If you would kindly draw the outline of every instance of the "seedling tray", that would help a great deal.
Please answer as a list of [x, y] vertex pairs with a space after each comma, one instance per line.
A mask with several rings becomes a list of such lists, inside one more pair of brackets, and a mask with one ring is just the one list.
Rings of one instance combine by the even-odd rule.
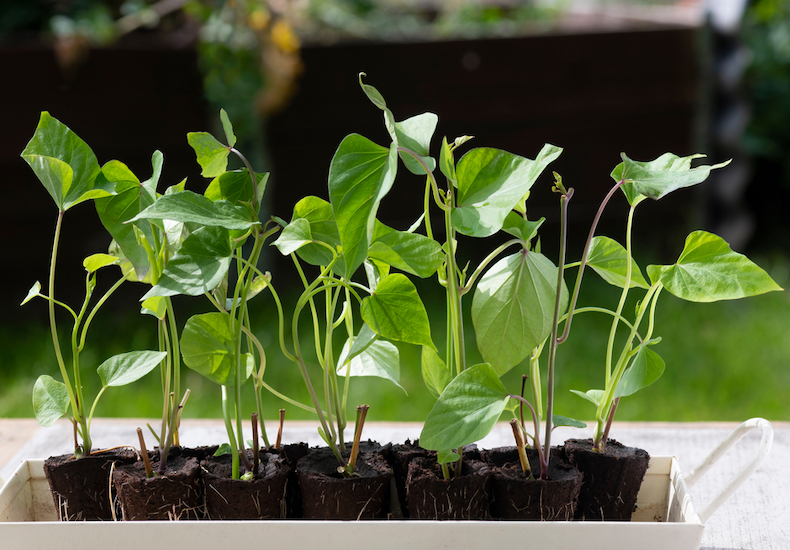
[[[752, 419], [742, 424], [685, 479], [676, 458], [668, 456], [652, 457], [637, 500], [637, 508], [631, 522], [521, 522], [499, 521], [430, 521], [400, 520], [359, 522], [286, 520], [267, 521], [143, 522], [59, 522], [43, 471], [43, 460], [25, 460], [0, 491], [0, 538], [3, 548], [44, 548], [56, 543], [59, 549], [93, 549], [136, 550], [147, 545], [177, 544], [184, 547], [210, 548], [262, 543], [280, 548], [320, 548], [328, 550], [346, 550], [350, 541], [363, 541], [380, 550], [433, 550], [443, 548], [483, 548], [495, 543], [500, 547], [520, 548], [526, 543], [556, 550], [608, 550], [612, 548], [640, 550], [698, 550], [706, 520], [762, 462], [771, 447], [773, 433], [770, 424], [762, 419]], [[692, 502], [688, 489], [725, 453], [744, 435], [755, 428], [762, 431], [760, 444], [752, 459], [721, 491], [709, 504], [698, 512]]]

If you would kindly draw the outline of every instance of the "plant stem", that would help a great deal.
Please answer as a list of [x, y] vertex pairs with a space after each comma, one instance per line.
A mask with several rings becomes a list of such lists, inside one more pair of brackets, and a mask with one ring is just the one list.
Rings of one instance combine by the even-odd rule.
[[625, 181], [621, 180], [610, 190], [601, 203], [591, 226], [581, 259], [572, 296], [569, 305], [569, 314], [565, 324], [563, 332], [559, 339], [560, 344], [564, 343], [568, 338], [570, 332], [571, 324], [575, 308], [579, 295], [582, 278], [589, 254], [593, 238], [604, 209], [614, 194], [616, 190], [620, 188]]
[[561, 226], [555, 303], [549, 352], [548, 365], [547, 408], [545, 422], [546, 426], [543, 456], [541, 458], [541, 468], [540, 479], [547, 479], [550, 453], [551, 436], [553, 425], [554, 385], [556, 351], [560, 342], [557, 336], [560, 313], [562, 289], [564, 280], [564, 270], [567, 242], [567, 217], [568, 203], [572, 197], [574, 192], [573, 188], [569, 188], [561, 197], [560, 201], [561, 213]]
[[[76, 436], [76, 424], [82, 421], [81, 403], [78, 400], [78, 396], [76, 395], [66, 368], [62, 353], [56, 324], [54, 294], [56, 266], [59, 243], [63, 219], [65, 211], [60, 210], [58, 214], [53, 242], [50, 265], [48, 287], [48, 292], [49, 296], [48, 305], [51, 335], [57, 362], [60, 370], [63, 381], [66, 387], [73, 414], [73, 421], [75, 424], [75, 438], [74, 443], [75, 451], [75, 455], [81, 454]], [[84, 446], [82, 450], [84, 453]]]
[[257, 428], [258, 424], [258, 413], [254, 411], [251, 415], [251, 422], [253, 459], [251, 472], [254, 479], [257, 475], [260, 456], [258, 440], [258, 432]]
[[276, 439], [274, 449], [280, 449], [281, 445], [283, 429], [285, 417], [285, 409], [279, 409], [279, 426]]
[[347, 469], [348, 473], [353, 473], [356, 465], [361, 437], [362, 432], [367, 412], [368, 412], [369, 406], [365, 404], [357, 406], [357, 415], [355, 427], [355, 434]]
[[524, 440], [523, 440], [518, 420], [514, 418], [510, 422], [517, 448], [523, 473], [529, 478], [533, 478], [531, 468], [526, 453]]
[[142, 429], [138, 427], [136, 431], [137, 431], [138, 438], [141, 450], [141, 456], [143, 461], [147, 479], [154, 476], [153, 470], [150, 461], [146, 447], [145, 443]]

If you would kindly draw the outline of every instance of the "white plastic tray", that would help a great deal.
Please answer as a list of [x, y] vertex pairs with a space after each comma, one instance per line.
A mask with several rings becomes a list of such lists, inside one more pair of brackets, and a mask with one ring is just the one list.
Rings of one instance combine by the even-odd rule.
[[[760, 465], [770, 449], [773, 433], [770, 423], [763, 419], [753, 419], [740, 424], [685, 480], [675, 457], [652, 456], [637, 502], [637, 509], [631, 522], [607, 522], [387, 521], [354, 522], [285, 520], [277, 521], [135, 522], [59, 522], [43, 471], [43, 460], [25, 460], [0, 491], [0, 546], [8, 550], [50, 547], [56, 540], [59, 549], [91, 549], [138, 550], [148, 544], [175, 544], [200, 548], [263, 543], [268, 546], [279, 545], [283, 549], [313, 547], [329, 550], [347, 550], [350, 541], [366, 542], [378, 550], [432, 550], [444, 548], [483, 548], [495, 543], [498, 547], [521, 547], [527, 543], [557, 550], [608, 550], [612, 548], [642, 550], [698, 550], [705, 521]], [[698, 513], [692, 503], [688, 489], [745, 434], [757, 428], [761, 431], [760, 445], [747, 465], [724, 486], [718, 495]]]

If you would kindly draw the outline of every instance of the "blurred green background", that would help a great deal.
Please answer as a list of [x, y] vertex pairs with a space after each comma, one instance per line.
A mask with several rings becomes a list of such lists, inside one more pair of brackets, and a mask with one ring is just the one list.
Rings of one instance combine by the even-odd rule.
[[[32, 417], [31, 388], [39, 374], [58, 375], [43, 302], [17, 306], [34, 280], [44, 281], [55, 211], [18, 155], [34, 130], [39, 110], [50, 110], [92, 145], [102, 163], [116, 155], [146, 178], [154, 145], [166, 151], [166, 177], [174, 181], [186, 175], [204, 186], [185, 140], [185, 131], [216, 130], [215, 113], [221, 105], [229, 112], [254, 167], [273, 171], [271, 212], [289, 219], [292, 193], [325, 195], [323, 179], [292, 171], [316, 164], [319, 175], [325, 173], [331, 153], [344, 133], [381, 127], [379, 112], [368, 110], [361, 94], [348, 100], [365, 114], [331, 112], [338, 104], [321, 105], [328, 118], [310, 115], [309, 126], [288, 113], [304, 105], [308, 85], [316, 96], [356, 85], [354, 72], [316, 81], [310, 60], [328, 52], [341, 57], [359, 44], [375, 52], [383, 44], [459, 44], [474, 54], [462, 58], [468, 81], [450, 83], [459, 97], [483, 93], [482, 102], [498, 102], [496, 81], [477, 86], [475, 67], [486, 48], [527, 35], [571, 40], [572, 35], [653, 30], [684, 32], [705, 43], [687, 78], [695, 84], [684, 96], [694, 107], [678, 141], [660, 146], [679, 154], [693, 154], [699, 145], [716, 162], [729, 157], [748, 160], [749, 172], [734, 200], [694, 193], [637, 218], [638, 264], [672, 263], [682, 247], [682, 233], [693, 226], [721, 231], [787, 289], [790, 272], [787, 202], [790, 186], [790, 8], [780, 0], [752, 1], [734, 31], [687, 23], [689, 2], [600, 2], [600, 14], [574, 15], [572, 2], [470, 2], [418, 3], [404, 1], [330, 0], [309, 2], [209, 1], [178, 2], [73, 0], [51, 1], [10, 0], [0, 10], [0, 66], [22, 92], [0, 91], [9, 130], [3, 145], [4, 191], [9, 197], [2, 215], [4, 271], [14, 282], [5, 290], [0, 328], [0, 417]], [[741, 420], [753, 416], [790, 421], [790, 292], [784, 291], [746, 300], [713, 304], [688, 304], [666, 294], [659, 303], [656, 331], [664, 340], [655, 348], [667, 363], [665, 374], [656, 383], [620, 404], [618, 420], [669, 421]], [[589, 313], [577, 317], [569, 342], [559, 349], [556, 412], [573, 418], [591, 419], [593, 407], [568, 391], [601, 387], [608, 319]], [[157, 347], [154, 319], [139, 315], [134, 284], [96, 318], [82, 361], [87, 395], [96, 395], [100, 380], [89, 372], [105, 358], [124, 351]], [[418, 349], [400, 345], [402, 389], [379, 379], [354, 379], [348, 403], [370, 402], [370, 420], [422, 421], [434, 402], [421, 380]], [[366, 66], [356, 69], [410, 83], [407, 99], [394, 98], [412, 109], [437, 111], [442, 122], [475, 134], [474, 112], [456, 112], [454, 102], [408, 72], [423, 63], [413, 59], [396, 67]], [[252, 323], [267, 352], [266, 380], [276, 389], [305, 403], [308, 399], [295, 366], [282, 357], [276, 339], [276, 310], [266, 294], [255, 298]], [[97, 415], [155, 418], [161, 414], [160, 381], [153, 373], [133, 386], [109, 389], [97, 408]], [[70, 237], [78, 243], [61, 262], [62, 295], [79, 295], [81, 257], [107, 246], [88, 206], [73, 217]], [[603, 142], [591, 124], [619, 126], [594, 102], [580, 116], [569, 103], [565, 135], [548, 115], [533, 125], [543, 141], [578, 139], [581, 145]], [[186, 368], [182, 385], [193, 391], [183, 416], [221, 418], [219, 388]], [[443, 298], [434, 279], [417, 283], [435, 329], [434, 342], [442, 342]], [[615, 307], [618, 293], [589, 272], [579, 303]], [[717, 80], [713, 62], [736, 48], [745, 53], [734, 91]], [[279, 260], [273, 250], [265, 260], [287, 303], [295, 302], [293, 266]], [[749, 106], [747, 120], [739, 125], [735, 142], [717, 138], [727, 120], [728, 94]], [[649, 123], [620, 132], [624, 144], [653, 155]], [[557, 217], [551, 202], [537, 195], [537, 212], [548, 217], [543, 248], [554, 250]], [[593, 158], [569, 158], [561, 172], [582, 188]], [[625, 208], [613, 203], [603, 227], [612, 237], [621, 238]], [[583, 196], [570, 251], [579, 251], [590, 212]], [[211, 310], [200, 298], [175, 301], [180, 324], [192, 313]], [[158, 68], [154, 44], [171, 51], [184, 73]], [[283, 405], [290, 419], [312, 416], [269, 396], [265, 407], [272, 420]], [[277, 160], [294, 147], [324, 148], [300, 162]], [[597, 168], [586, 189], [592, 202], [609, 173]], [[119, 83], [138, 95], [121, 101], [106, 90]], [[490, 130], [493, 140], [475, 144], [498, 146], [499, 135], [515, 133], [513, 125]], [[506, 386], [516, 393], [524, 365], [505, 375]], [[610, 15], [622, 3], [632, 10], [629, 26]], [[469, 365], [480, 360], [470, 328], [467, 338]], [[387, 214], [396, 222], [414, 221], [395, 204]], [[84, 83], [89, 66], [106, 60], [101, 75]], [[327, 120], [335, 115], [349, 119], [343, 130], [329, 129]], [[141, 96], [149, 88], [152, 96], [172, 94], [166, 105]], [[593, 76], [571, 66], [567, 82]], [[519, 154], [532, 157], [537, 150], [530, 136]], [[616, 154], [601, 161], [604, 167], [616, 164], [619, 142], [610, 144]], [[96, 110], [84, 110], [69, 101], [78, 95]], [[53, 105], [44, 103], [41, 86], [52, 87]], [[245, 407], [254, 411], [252, 387], [248, 384]], [[505, 71], [520, 72], [515, 60], [504, 59]], [[134, 59], [151, 63], [132, 73]], [[670, 116], [657, 109], [653, 125]], [[304, 342], [309, 342], [311, 328], [304, 322]], [[104, 125], [112, 139], [92, 129]], [[373, 80], [387, 98], [389, 89]], [[23, 94], [34, 98], [22, 106]], [[624, 101], [611, 108], [628, 109]]]

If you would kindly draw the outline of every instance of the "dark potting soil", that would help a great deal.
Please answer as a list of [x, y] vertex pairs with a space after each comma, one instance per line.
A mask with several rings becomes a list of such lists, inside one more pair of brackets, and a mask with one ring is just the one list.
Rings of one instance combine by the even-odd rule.
[[44, 473], [49, 484], [53, 499], [61, 521], [98, 520], [113, 520], [112, 507], [109, 492], [109, 476], [113, 464], [132, 464], [138, 457], [133, 449], [117, 449], [109, 451], [95, 451], [89, 456], [76, 460], [72, 454], [49, 457], [44, 462]]
[[469, 456], [464, 452], [462, 475], [444, 480], [440, 465], [436, 462], [435, 453], [431, 453], [429, 457], [418, 457], [410, 461], [406, 484], [409, 516], [412, 519], [458, 520], [463, 519], [487, 519], [488, 513], [489, 497], [487, 487], [490, 471], [486, 464]]
[[[286, 494], [289, 474], [291, 469], [284, 456], [275, 453], [261, 452], [256, 477], [250, 480], [232, 479], [232, 458], [230, 454], [205, 459], [201, 465], [206, 501], [206, 514], [208, 519], [281, 519], [286, 517]], [[247, 455], [252, 463], [252, 451], [248, 449]]]
[[538, 479], [540, 474], [539, 456], [535, 449], [527, 449], [527, 454], [534, 479], [528, 479], [522, 469], [517, 449], [514, 446], [483, 451], [483, 458], [488, 464], [491, 471], [490, 488], [490, 514], [493, 519], [514, 520], [572, 520], [576, 509], [583, 476], [579, 470], [563, 461], [564, 453], [553, 448], [549, 462], [548, 477], [544, 480]]
[[[174, 453], [179, 456], [169, 456], [164, 475], [156, 475], [151, 478], [147, 478], [142, 460], [130, 465], [118, 467], [113, 471], [113, 484], [124, 520], [174, 520], [203, 519], [205, 515], [203, 487], [200, 474], [200, 467], [196, 458]], [[152, 466], [155, 472], [158, 467], [158, 461], [153, 461]]]
[[[384, 449], [384, 456], [392, 468], [394, 483], [400, 508], [400, 517], [406, 518], [410, 517], [409, 513], [408, 498], [406, 488], [406, 484], [410, 462], [416, 458], [428, 456], [429, 452], [419, 446], [417, 440], [413, 443], [408, 439], [402, 444], [395, 444], [387, 445]], [[392, 510], [395, 516], [398, 517], [397, 510]]]
[[297, 469], [303, 509], [303, 517], [307, 519], [343, 519], [347, 520], [370, 519], [382, 519], [387, 517], [390, 499], [390, 481], [392, 477], [392, 469], [379, 452], [360, 451], [354, 476], [345, 477], [337, 471], [338, 462], [331, 450], [327, 446], [313, 449], [297, 463]]
[[649, 463], [649, 454], [643, 449], [627, 447], [612, 439], [607, 441], [604, 453], [592, 451], [592, 439], [583, 440], [571, 439], [565, 442], [565, 449], [571, 463], [583, 473], [584, 477], [575, 518], [591, 521], [603, 520], [610, 521], [629, 521], [633, 512], [636, 508], [636, 499]]
[[298, 443], [281, 445], [280, 449], [270, 449], [269, 452], [278, 453], [286, 459], [289, 469], [286, 491], [286, 518], [302, 518], [303, 516], [300, 487], [296, 467], [299, 460], [309, 452], [309, 448], [307, 443], [302, 442]]

